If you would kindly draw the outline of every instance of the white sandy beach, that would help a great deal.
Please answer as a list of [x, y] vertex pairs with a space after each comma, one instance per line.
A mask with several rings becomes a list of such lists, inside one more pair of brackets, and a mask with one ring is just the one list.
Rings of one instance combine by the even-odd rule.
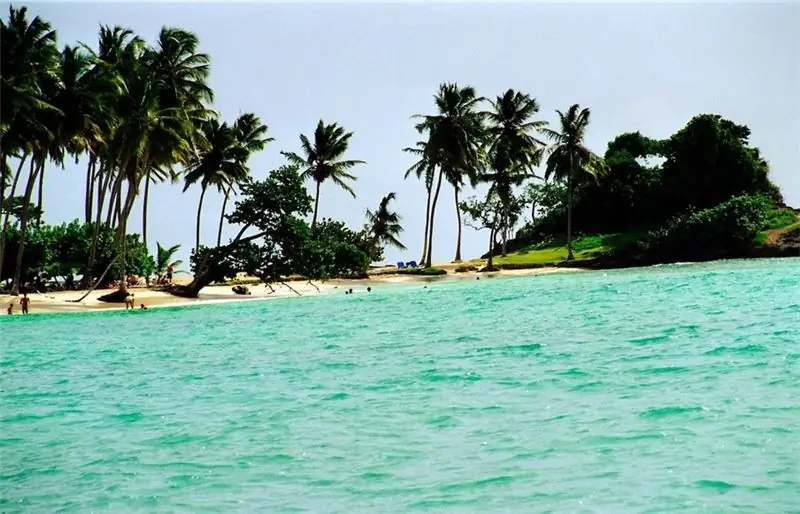
[[[273, 284], [273, 291], [263, 284], [247, 286], [252, 294], [244, 296], [235, 294], [229, 285], [215, 285], [204, 288], [198, 298], [193, 299], [174, 296], [167, 293], [146, 288], [130, 288], [135, 298], [136, 308], [143, 304], [149, 308], [170, 307], [203, 304], [264, 300], [289, 297], [325, 294], [343, 291], [350, 288], [358, 291], [397, 284], [420, 283], [428, 283], [453, 280], [474, 280], [478, 277], [489, 278], [500, 276], [522, 276], [584, 271], [576, 268], [540, 268], [486, 273], [470, 272], [431, 277], [394, 274], [378, 275], [362, 280], [333, 280], [322, 283], [318, 282], [311, 284], [306, 281], [288, 281], [284, 284]], [[66, 291], [30, 294], [29, 314], [43, 314], [93, 311], [98, 310], [124, 310], [124, 304], [100, 302], [98, 298], [114, 290], [106, 289], [94, 291], [79, 303], [75, 302], [84, 295], [86, 291]], [[14, 304], [13, 315], [20, 315], [19, 298], [7, 295], [0, 295], [0, 305], [5, 311], [10, 303]]]

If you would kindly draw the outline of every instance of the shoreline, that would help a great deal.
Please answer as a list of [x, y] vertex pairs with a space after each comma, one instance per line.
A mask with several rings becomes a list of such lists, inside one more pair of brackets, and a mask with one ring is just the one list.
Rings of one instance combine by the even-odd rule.
[[[170, 307], [182, 307], [240, 302], [263, 301], [281, 298], [299, 297], [287, 285], [298, 292], [302, 296], [314, 296], [330, 294], [349, 288], [364, 290], [368, 287], [389, 286], [407, 284], [425, 284], [433, 282], [486, 278], [530, 276], [558, 273], [584, 272], [589, 270], [576, 268], [547, 267], [542, 268], [488, 272], [469, 272], [436, 276], [428, 276], [395, 274], [375, 275], [365, 279], [336, 279], [312, 285], [305, 281], [288, 281], [284, 284], [273, 284], [273, 293], [264, 284], [248, 285], [252, 294], [246, 296], [234, 294], [230, 285], [212, 285], [203, 289], [198, 298], [193, 299], [180, 297], [161, 291], [155, 291], [148, 288], [131, 288], [135, 301], [135, 309], [139, 310], [141, 304], [145, 304], [149, 310]], [[77, 313], [126, 310], [123, 304], [99, 302], [98, 298], [116, 289], [97, 289], [80, 303], [73, 303], [87, 291], [60, 291], [49, 293], [30, 293], [30, 315], [43, 314]], [[14, 304], [13, 316], [22, 316], [18, 297], [7, 295], [0, 295], [1, 316], [7, 316], [6, 310], [10, 302]]]

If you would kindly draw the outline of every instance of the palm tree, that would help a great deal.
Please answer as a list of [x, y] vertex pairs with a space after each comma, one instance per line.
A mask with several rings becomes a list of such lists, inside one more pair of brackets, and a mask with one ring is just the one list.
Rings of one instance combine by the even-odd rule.
[[374, 243], [379, 243], [384, 246], [392, 246], [405, 251], [406, 247], [399, 241], [398, 237], [404, 230], [400, 223], [403, 217], [397, 213], [389, 210], [389, 203], [396, 199], [396, 194], [392, 192], [383, 197], [377, 210], [373, 212], [368, 209], [366, 212], [368, 231]]
[[[49, 23], [43, 21], [38, 16], [29, 21], [26, 7], [15, 9], [12, 5], [9, 9], [9, 18], [0, 25], [0, 66], [2, 73], [0, 85], [0, 161], [5, 169], [7, 156], [18, 154], [23, 162], [30, 155], [30, 171], [24, 193], [20, 223], [20, 237], [12, 293], [18, 293], [26, 238], [30, 203], [34, 186], [48, 158], [57, 147], [54, 120], [60, 111], [49, 102], [58, 89], [58, 52], [55, 41], [56, 36]], [[0, 240], [0, 270], [5, 250], [5, 241], [3, 236]], [[4, 233], [8, 225], [4, 222]]]
[[329, 179], [341, 188], [349, 193], [355, 198], [355, 192], [346, 181], [355, 181], [356, 177], [348, 172], [358, 164], [366, 164], [360, 160], [341, 160], [348, 148], [353, 132], [346, 132], [344, 128], [335, 123], [327, 124], [320, 120], [315, 130], [313, 144], [304, 134], [300, 134], [301, 148], [304, 158], [293, 152], [281, 152], [290, 162], [301, 167], [304, 179], [313, 179], [316, 183], [316, 189], [311, 229], [315, 228], [317, 219], [321, 184]]
[[[534, 176], [533, 169], [540, 165], [546, 144], [533, 136], [533, 132], [541, 132], [547, 125], [546, 121], [532, 119], [539, 111], [538, 101], [527, 94], [510, 89], [491, 103], [491, 109], [485, 113], [488, 124], [488, 146], [487, 153], [489, 171], [481, 175], [481, 180], [490, 183], [501, 205], [505, 206], [502, 210], [501, 217], [507, 222], [514, 186], [519, 186], [528, 178]], [[509, 224], [504, 222], [502, 232], [503, 252], [505, 256]]]
[[162, 107], [176, 109], [178, 114], [170, 121], [171, 128], [183, 133], [186, 137], [184, 144], [176, 148], [160, 145], [150, 155], [156, 167], [149, 167], [146, 175], [143, 204], [143, 226], [142, 235], [143, 243], [147, 245], [147, 209], [150, 181], [155, 180], [163, 182], [170, 178], [173, 183], [177, 182], [177, 175], [170, 169], [177, 164], [187, 165], [205, 143], [202, 131], [198, 130], [212, 114], [205, 104], [213, 102], [213, 92], [207, 83], [210, 72], [210, 58], [207, 54], [198, 52], [199, 40], [195, 34], [178, 28], [164, 27], [160, 31], [155, 48], [148, 50], [145, 57], [148, 66], [152, 70], [159, 103]]
[[[274, 141], [274, 138], [266, 137], [268, 129], [254, 113], [246, 113], [239, 116], [233, 125], [233, 129], [236, 135], [236, 139], [246, 154], [246, 158], [245, 165], [253, 153], [263, 150], [267, 143]], [[221, 210], [217, 238], [217, 246], [221, 245], [223, 225], [227, 203], [231, 194], [235, 194], [235, 189], [241, 182], [244, 177], [234, 177], [224, 189], [224, 198]], [[249, 176], [249, 167], [247, 170]]]
[[557, 181], [567, 181], [567, 238], [568, 260], [574, 260], [572, 245], [572, 197], [574, 184], [580, 174], [590, 175], [595, 179], [606, 171], [606, 166], [603, 160], [587, 148], [583, 142], [590, 118], [590, 108], [581, 108], [578, 104], [574, 104], [564, 113], [557, 110], [560, 124], [560, 133], [550, 129], [542, 130], [554, 143], [548, 150], [549, 155], [547, 159], [545, 179], [549, 179], [552, 175]]
[[200, 248], [200, 237], [201, 215], [204, 196], [209, 186], [215, 186], [222, 192], [233, 183], [243, 180], [248, 175], [248, 170], [245, 164], [248, 157], [247, 151], [239, 142], [236, 131], [226, 123], [221, 123], [216, 119], [212, 118], [204, 123], [203, 130], [208, 146], [198, 156], [186, 172], [184, 192], [195, 183], [199, 182], [201, 186], [201, 193], [198, 205], [196, 225], [196, 241], [195, 252]]
[[422, 255], [418, 262], [425, 263], [427, 256], [428, 235], [430, 223], [430, 215], [432, 195], [432, 187], [435, 174], [436, 163], [428, 159], [425, 153], [426, 141], [418, 141], [414, 147], [408, 147], [403, 149], [404, 152], [418, 156], [419, 160], [408, 169], [403, 177], [406, 179], [413, 174], [419, 179], [424, 178], [424, 182], [427, 194], [426, 205], [425, 227], [423, 237], [423, 246]]
[[458, 193], [465, 177], [474, 178], [476, 171], [481, 165], [481, 144], [484, 137], [482, 115], [475, 107], [484, 99], [477, 96], [475, 89], [469, 86], [461, 87], [454, 83], [442, 83], [434, 97], [437, 113], [432, 115], [417, 115], [413, 117], [421, 120], [416, 127], [419, 132], [429, 134], [424, 151], [427, 158], [439, 167], [439, 176], [431, 204], [430, 223], [428, 238], [428, 253], [425, 260], [425, 266], [430, 267], [432, 255], [432, 243], [436, 207], [443, 177], [454, 185], [458, 230], [455, 261], [461, 260], [461, 220]]
[[167, 248], [163, 247], [157, 241], [156, 264], [156, 271], [159, 283], [169, 267], [171, 266], [175, 268], [181, 265], [184, 262], [181, 260], [174, 260], [174, 257], [181, 245], [176, 245]]

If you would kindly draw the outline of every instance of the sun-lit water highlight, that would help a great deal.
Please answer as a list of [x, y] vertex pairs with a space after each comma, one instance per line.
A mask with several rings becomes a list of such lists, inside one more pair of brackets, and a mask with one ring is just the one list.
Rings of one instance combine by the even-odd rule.
[[0, 320], [0, 512], [417, 512], [791, 512], [800, 505], [800, 259], [671, 266], [638, 270], [468, 281], [375, 287], [374, 292], [148, 311], [14, 317]]

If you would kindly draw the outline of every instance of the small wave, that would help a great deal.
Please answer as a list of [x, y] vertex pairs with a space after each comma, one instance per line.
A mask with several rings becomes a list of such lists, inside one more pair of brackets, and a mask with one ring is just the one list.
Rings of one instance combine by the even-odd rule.
[[660, 418], [668, 416], [697, 412], [706, 410], [702, 407], [697, 406], [693, 407], [670, 406], [666, 407], [652, 407], [641, 413], [640, 416], [646, 418]]
[[635, 370], [633, 372], [643, 375], [656, 375], [661, 374], [684, 373], [690, 371], [690, 368], [682, 366], [664, 366], [660, 367], [643, 368]]
[[640, 337], [629, 339], [629, 343], [639, 345], [643, 345], [662, 342], [666, 341], [670, 339], [670, 334], [660, 334], [658, 335]]
[[700, 480], [695, 482], [695, 485], [702, 488], [709, 488], [721, 491], [726, 491], [737, 487], [736, 485], [725, 481], [709, 480]]
[[322, 399], [331, 401], [342, 400], [349, 398], [350, 395], [347, 393], [341, 392], [339, 393], [335, 393], [326, 396]]
[[748, 345], [737, 347], [720, 346], [706, 352], [703, 354], [709, 356], [729, 354], [754, 354], [767, 352], [768, 350], [765, 346], [757, 344]]

